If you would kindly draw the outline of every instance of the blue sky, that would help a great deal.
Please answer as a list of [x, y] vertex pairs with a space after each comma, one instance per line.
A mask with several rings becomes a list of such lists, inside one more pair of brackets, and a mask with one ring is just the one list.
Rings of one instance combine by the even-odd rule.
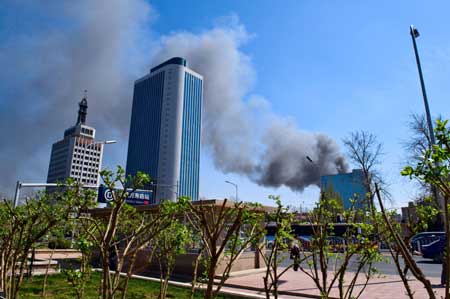
[[[144, 19], [138, 31], [134, 31], [133, 38], [120, 40], [124, 45], [131, 41], [136, 42], [151, 54], [161, 38], [182, 32], [188, 32], [197, 35], [209, 30], [224, 21], [232, 19], [244, 28], [249, 38], [239, 46], [239, 50], [248, 57], [255, 77], [247, 95], [259, 95], [269, 102], [273, 113], [291, 118], [300, 129], [311, 132], [322, 132], [336, 140], [342, 146], [342, 139], [354, 130], [364, 130], [374, 133], [383, 144], [385, 153], [381, 169], [391, 186], [395, 207], [403, 205], [414, 195], [413, 185], [398, 175], [403, 163], [404, 152], [401, 144], [408, 136], [407, 124], [410, 114], [423, 112], [423, 104], [409, 31], [409, 24], [415, 24], [421, 33], [418, 43], [432, 114], [448, 118], [450, 114], [449, 100], [450, 49], [448, 12], [450, 8], [449, 1], [199, 1], [150, 1], [151, 12], [144, 16], [128, 8], [129, 4], [142, 0], [129, 1], [112, 1], [120, 11], [112, 14], [122, 17], [131, 11], [130, 16]], [[21, 85], [21, 75], [28, 74], [25, 79], [38, 77], [44, 73], [33, 74], [33, 67], [42, 60], [33, 56], [36, 42], [27, 42], [35, 38], [45, 45], [47, 37], [55, 35], [71, 38], [71, 31], [78, 26], [60, 15], [74, 17], [81, 8], [88, 14], [94, 9], [102, 9], [109, 16], [107, 6], [84, 4], [63, 5], [56, 1], [42, 7], [24, 2], [8, 1], [0, 13], [0, 62], [15, 61], [8, 56], [21, 51], [29, 54], [21, 57], [19, 66], [12, 66], [0, 76], [1, 82], [14, 78], [13, 84], [0, 86], [0, 104], [2, 115], [17, 113], [18, 120], [32, 119], [40, 110], [39, 106], [20, 114], [13, 107], [13, 99]], [[291, 192], [288, 188], [263, 188], [241, 175], [223, 173], [215, 168], [210, 153], [203, 150], [202, 157], [200, 194], [206, 197], [215, 198], [234, 196], [234, 188], [223, 181], [230, 180], [238, 183], [240, 199], [269, 203], [268, 194], [280, 195], [286, 204], [312, 206], [318, 195], [317, 187], [309, 187], [302, 193]], [[47, 170], [50, 144], [60, 138], [62, 132], [73, 120], [62, 118], [56, 122], [43, 125], [40, 133], [48, 138], [44, 146], [32, 148], [25, 154], [39, 157], [39, 162], [31, 162], [35, 170], [26, 175], [23, 167], [17, 167], [17, 177], [41, 181]], [[119, 144], [105, 148], [105, 167], [126, 163], [127, 140], [115, 130], [106, 133], [99, 127], [99, 136], [118, 138]], [[151, 61], [132, 56], [133, 52], [127, 52], [124, 62], [127, 66], [125, 70], [134, 79], [145, 74]], [[3, 160], [15, 150], [2, 143], [0, 155]], [[83, 74], [95, 72], [94, 68], [83, 71], [77, 80], [82, 81]], [[101, 123], [111, 115], [104, 113], [97, 122]], [[75, 66], [65, 65], [57, 70], [72, 70]], [[129, 93], [124, 95], [129, 103], [132, 88], [128, 88]], [[90, 87], [91, 93], [106, 96]], [[60, 95], [68, 96], [61, 87]], [[84, 90], [81, 83], [75, 90]], [[38, 96], [45, 100], [45, 91]], [[143, 6], [133, 4], [138, 11]], [[121, 47], [112, 42], [111, 48]], [[109, 67], [106, 63], [99, 66], [95, 67]], [[73, 118], [71, 107], [68, 115]], [[59, 126], [58, 132], [51, 129]], [[4, 129], [8, 126], [0, 121]], [[22, 45], [15, 49], [12, 45]]]
[[[188, 3], [173, 1], [161, 1], [152, 3], [159, 16], [152, 26], [156, 32], [163, 33], [182, 30], [197, 32], [209, 27], [221, 17], [234, 13], [252, 36], [251, 40], [244, 45], [243, 51], [250, 56], [257, 76], [253, 91], [269, 100], [274, 111], [281, 115], [291, 116], [302, 130], [325, 132], [340, 141], [353, 130], [366, 130], [374, 133], [383, 144], [385, 153], [382, 168], [390, 183], [396, 207], [402, 205], [414, 194], [407, 180], [398, 176], [405, 156], [401, 144], [408, 136], [406, 124], [411, 113], [422, 113], [423, 105], [409, 31], [409, 24], [415, 24], [422, 34], [418, 41], [432, 114], [448, 116], [450, 111], [447, 98], [450, 93], [450, 62], [448, 2], [442, 1], [425, 2], [419, 1], [283, 1], [283, 3], [270, 1], [192, 1]], [[221, 183], [225, 178], [239, 182], [241, 197], [251, 199], [264, 197], [268, 194], [281, 194], [285, 202], [295, 205], [312, 203], [317, 195], [317, 188], [310, 188], [302, 194], [294, 193], [285, 188], [273, 189], [259, 187], [240, 176], [224, 175], [215, 171], [208, 159], [203, 159], [201, 191], [211, 196], [222, 196], [232, 194], [232, 187]]]

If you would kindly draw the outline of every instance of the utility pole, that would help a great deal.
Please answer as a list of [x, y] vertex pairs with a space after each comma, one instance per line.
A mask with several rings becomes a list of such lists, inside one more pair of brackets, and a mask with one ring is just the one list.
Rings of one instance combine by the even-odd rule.
[[[410, 25], [410, 34], [412, 39], [416, 61], [417, 66], [418, 70], [422, 93], [425, 107], [425, 110], [431, 145], [435, 145], [436, 143], [433, 127], [427, 96], [426, 91], [420, 60], [416, 42], [416, 38], [420, 36], [420, 35], [417, 29], [414, 25]], [[432, 191], [436, 200], [441, 209], [447, 208], [445, 206], [444, 199], [439, 192], [435, 186], [432, 186]], [[443, 214], [441, 216], [442, 226], [445, 222]], [[435, 166], [440, 166], [437, 162]]]
[[419, 56], [416, 42], [416, 38], [420, 36], [420, 35], [417, 29], [414, 25], [410, 25], [410, 32], [413, 44], [416, 61], [418, 70], [421, 87], [424, 102], [427, 121], [430, 137], [430, 138], [432, 145], [436, 144], [435, 139], [431, 116], [428, 101], [426, 91], [420, 60]]

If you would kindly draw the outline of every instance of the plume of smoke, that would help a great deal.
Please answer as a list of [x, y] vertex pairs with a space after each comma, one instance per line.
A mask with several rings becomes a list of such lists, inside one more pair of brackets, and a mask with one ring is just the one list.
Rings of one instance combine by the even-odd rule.
[[[265, 186], [279, 186], [283, 185], [287, 186], [293, 190], [301, 191], [306, 187], [313, 184], [318, 185], [319, 181], [321, 175], [345, 172], [347, 168], [344, 158], [340, 152], [336, 143], [329, 137], [323, 134], [314, 134], [300, 131], [292, 122], [282, 119], [275, 119], [267, 131], [264, 140], [265, 151], [258, 166], [256, 181]], [[312, 161], [307, 160], [307, 155]]]
[[[176, 33], [162, 39], [161, 45], [156, 55], [155, 61], [163, 61], [173, 56], [181, 56], [187, 59], [190, 67], [203, 75], [205, 79], [204, 87], [203, 143], [205, 148], [210, 150], [216, 167], [225, 172], [239, 173], [248, 177], [260, 185], [274, 187], [284, 185], [299, 192], [309, 185], [319, 185], [321, 175], [346, 171], [347, 165], [335, 141], [323, 134], [314, 134], [300, 131], [292, 122], [272, 114], [264, 98], [255, 101], [255, 97], [249, 95], [254, 75], [250, 59], [239, 49], [250, 37], [243, 27], [234, 21], [231, 26], [215, 28], [197, 35], [190, 33]], [[264, 121], [254, 122], [254, 114], [260, 114], [261, 110], [265, 114]], [[307, 161], [306, 156], [312, 157], [313, 162]], [[245, 96], [249, 96], [250, 100], [244, 102]], [[255, 133], [260, 131], [264, 127], [262, 135]], [[267, 121], [269, 126], [263, 126]]]
[[[84, 88], [88, 90], [89, 109], [87, 123], [97, 128], [97, 135], [107, 134], [108, 138], [127, 137], [131, 107], [132, 86], [137, 74], [147, 69], [148, 53], [142, 50], [148, 45], [141, 35], [142, 28], [152, 17], [150, 6], [143, 0], [124, 1], [120, 0], [102, 0], [96, 1], [83, 0], [79, 1], [41, 1], [22, 3], [8, 2], [4, 5], [23, 25], [33, 21], [31, 28], [16, 28], [0, 42], [0, 64], [5, 71], [0, 72], [0, 98], [0, 134], [9, 141], [0, 143], [0, 158], [2, 165], [0, 184], [3, 190], [12, 189], [15, 179], [44, 181], [48, 167], [51, 144], [62, 137], [64, 129], [76, 123], [77, 102], [82, 98]], [[26, 13], [41, 16], [40, 20], [35, 20]], [[10, 24], [16, 22], [11, 19]]]
[[[133, 81], [148, 72], [149, 67], [173, 56], [182, 56], [188, 59], [189, 66], [205, 76], [204, 89], [203, 147], [211, 152], [216, 167], [222, 171], [241, 174], [264, 186], [287, 186], [294, 190], [300, 190], [309, 185], [319, 183], [320, 174], [334, 173], [345, 170], [345, 163], [335, 142], [325, 135], [302, 132], [291, 122], [272, 114], [264, 99], [259, 101], [250, 94], [255, 75], [250, 58], [241, 51], [241, 46], [251, 38], [242, 25], [235, 19], [198, 34], [179, 32], [161, 38], [153, 44], [148, 32], [144, 27], [152, 21], [153, 11], [145, 0], [101, 0], [95, 1], [81, 0], [75, 2], [48, 1], [26, 2], [31, 15], [45, 15], [47, 26], [34, 26], [7, 36], [0, 43], [0, 63], [7, 72], [0, 72], [0, 109], [0, 134], [9, 141], [0, 143], [0, 157], [2, 164], [0, 187], [11, 189], [16, 178], [42, 180], [46, 176], [51, 144], [61, 137], [63, 129], [75, 124], [77, 103], [84, 89], [88, 89], [89, 108], [87, 122], [97, 128], [99, 137], [117, 138], [123, 140], [122, 146], [113, 147], [116, 153], [122, 151], [123, 161], [130, 116]], [[263, 111], [269, 121], [257, 122], [259, 111]], [[15, 10], [22, 11], [19, 3], [11, 2]], [[306, 154], [315, 160], [315, 165], [305, 159]]]
[[248, 57], [238, 50], [240, 46], [249, 37], [242, 26], [227, 28], [216, 28], [197, 35], [190, 33], [177, 33], [163, 38], [159, 49], [153, 61], [163, 61], [174, 56], [181, 56], [187, 58], [189, 66], [204, 76], [204, 101], [203, 128], [202, 132], [203, 142], [212, 152], [216, 167], [225, 172], [249, 173], [253, 171], [254, 165], [252, 154], [255, 150], [252, 135], [252, 127], [245, 119], [246, 106], [242, 100], [253, 82], [254, 74]]

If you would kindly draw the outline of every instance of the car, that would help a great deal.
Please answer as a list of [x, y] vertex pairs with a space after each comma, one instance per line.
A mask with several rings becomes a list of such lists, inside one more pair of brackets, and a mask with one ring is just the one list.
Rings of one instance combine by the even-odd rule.
[[436, 262], [442, 262], [442, 259], [445, 246], [446, 242], [446, 238], [441, 236], [440, 238], [428, 244], [422, 246], [421, 249], [422, 257], [424, 258], [431, 259]]
[[422, 249], [423, 246], [431, 243], [435, 241], [440, 239], [441, 237], [445, 236], [445, 232], [440, 231], [437, 231], [433, 232], [422, 232], [417, 234], [412, 237], [410, 241], [410, 246], [413, 254], [414, 253], [421, 253]]

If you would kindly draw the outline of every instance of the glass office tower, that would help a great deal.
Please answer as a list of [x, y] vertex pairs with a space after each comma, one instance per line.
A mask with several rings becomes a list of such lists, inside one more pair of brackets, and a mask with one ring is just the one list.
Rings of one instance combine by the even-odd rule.
[[321, 192], [332, 192], [342, 199], [345, 210], [351, 208], [351, 200], [356, 200], [355, 207], [358, 208], [363, 208], [365, 203], [367, 202], [366, 195], [368, 190], [365, 184], [364, 172], [360, 169], [354, 169], [349, 173], [344, 173], [332, 175], [327, 175], [321, 176]]
[[201, 135], [201, 120], [203, 89], [203, 77], [187, 67], [187, 62], [184, 58], [175, 57], [151, 69], [150, 73], [135, 82], [129, 140], [126, 173], [134, 175], [139, 171], [149, 174], [153, 182], [149, 187], [155, 190], [153, 202], [157, 203], [162, 199], [174, 200], [179, 196], [188, 196], [193, 200], [198, 200], [199, 194], [199, 174]]

